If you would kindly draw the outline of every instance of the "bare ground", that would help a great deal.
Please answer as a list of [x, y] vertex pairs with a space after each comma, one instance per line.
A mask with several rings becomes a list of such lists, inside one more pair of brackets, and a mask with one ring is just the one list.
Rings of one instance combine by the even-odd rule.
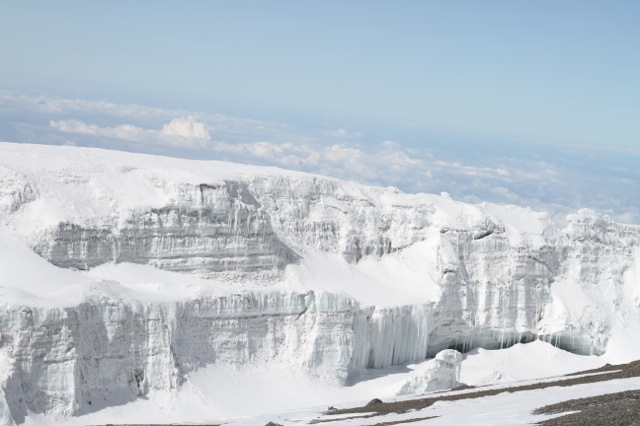
[[598, 426], [602, 425], [623, 426], [640, 426], [640, 390], [629, 391], [586, 398], [570, 400], [540, 408], [534, 411], [534, 414], [553, 414], [565, 412], [578, 411], [574, 413], [568, 414], [538, 423], [539, 425], [552, 426], [582, 426], [591, 425]]
[[[515, 392], [553, 387], [564, 387], [590, 383], [594, 383], [616, 379], [640, 376], [640, 360], [624, 365], [607, 365], [598, 369], [584, 371], [566, 376], [562, 379], [540, 383], [513, 386], [507, 388], [483, 390], [480, 388], [475, 392], [455, 394], [433, 395], [428, 397], [409, 400], [385, 402], [376, 399], [363, 406], [343, 409], [334, 409], [324, 413], [328, 415], [367, 413], [373, 413], [369, 417], [374, 417], [392, 413], [403, 413], [413, 410], [420, 410], [430, 406], [438, 401], [451, 401], [489, 396], [507, 392]], [[636, 399], [633, 395], [640, 395], [640, 391], [624, 392], [625, 397], [616, 399], [607, 395], [587, 399], [591, 401], [586, 403], [575, 402], [583, 400], [568, 401], [539, 409], [539, 414], [582, 409], [570, 407], [591, 407], [587, 418], [570, 423], [561, 423], [561, 421], [572, 421], [571, 418], [579, 419], [579, 415], [573, 414], [554, 419], [541, 423], [545, 425], [598, 425], [602, 424], [621, 425], [640, 425], [640, 399]], [[622, 408], [626, 414], [621, 415], [619, 423], [611, 423], [612, 418], [608, 417], [606, 423], [596, 423], [600, 417], [604, 419], [603, 410], [620, 412]], [[590, 373], [602, 373], [581, 377], [572, 377]], [[322, 422], [331, 422], [331, 420], [324, 418]], [[603, 408], [598, 409], [599, 403]], [[548, 409], [553, 411], [542, 411]]]
[[[373, 418], [391, 413], [405, 413], [412, 410], [420, 410], [430, 406], [438, 401], [451, 401], [476, 398], [510, 392], [515, 392], [553, 387], [564, 387], [632, 377], [640, 377], [640, 360], [624, 365], [607, 365], [599, 369], [589, 370], [565, 376], [561, 379], [525, 385], [519, 385], [498, 389], [488, 389], [478, 388], [476, 392], [432, 394], [428, 397], [399, 401], [384, 402], [377, 398], [362, 406], [342, 409], [331, 408], [324, 415], [337, 415], [354, 414], [355, 417], [325, 418], [312, 421], [311, 424], [324, 423], [337, 424], [349, 418]], [[554, 414], [567, 412], [568, 414], [538, 423], [547, 426], [599, 426], [603, 425], [622, 426], [640, 426], [640, 390], [635, 390], [587, 398], [570, 400], [537, 409], [533, 414]], [[376, 423], [371, 426], [403, 424], [429, 419], [433, 417], [417, 417], [400, 421]], [[455, 390], [474, 389], [467, 385]], [[118, 425], [122, 426], [151, 426], [149, 425]], [[580, 376], [591, 373], [601, 373], [596, 375]], [[371, 413], [364, 416], [358, 413]]]

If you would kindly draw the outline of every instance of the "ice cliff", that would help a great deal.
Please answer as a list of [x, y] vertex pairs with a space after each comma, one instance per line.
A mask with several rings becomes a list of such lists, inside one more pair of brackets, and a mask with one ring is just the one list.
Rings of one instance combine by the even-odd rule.
[[604, 353], [614, 328], [638, 326], [640, 302], [640, 227], [613, 223], [608, 217], [584, 210], [571, 215], [565, 228], [556, 228], [544, 214], [513, 206], [469, 205], [452, 200], [448, 195], [404, 194], [393, 188], [375, 188], [311, 175], [223, 163], [180, 160], [80, 148], [0, 144], [0, 248], [4, 257], [0, 281], [0, 421], [21, 423], [28, 413], [78, 414], [92, 410], [114, 395], [133, 397], [154, 391], [180, 388], [186, 374], [204, 366], [290, 362], [325, 380], [343, 382], [367, 368], [379, 368], [419, 361], [446, 349], [500, 348], [540, 338], [575, 353]]
[[372, 308], [362, 309], [350, 298], [331, 294], [267, 292], [157, 304], [116, 300], [113, 296], [117, 283], [90, 284], [89, 300], [76, 306], [48, 308], [14, 305], [5, 307], [1, 314], [2, 348], [0, 387], [4, 393], [0, 403], [0, 415], [9, 413], [19, 424], [29, 412], [62, 415], [80, 414], [91, 410], [92, 406], [123, 397], [131, 399], [154, 390], [175, 391], [183, 382], [186, 374], [208, 364], [233, 365], [250, 363], [291, 362], [324, 380], [345, 380], [349, 371], [374, 366], [387, 366], [426, 358], [426, 314], [410, 308], [392, 308], [381, 314]]

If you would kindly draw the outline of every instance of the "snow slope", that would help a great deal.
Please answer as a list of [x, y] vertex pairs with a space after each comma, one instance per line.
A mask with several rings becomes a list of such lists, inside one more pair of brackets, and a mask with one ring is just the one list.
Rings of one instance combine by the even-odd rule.
[[[210, 366], [189, 374], [187, 381], [177, 393], [167, 394], [152, 391], [147, 398], [127, 402], [107, 401], [112, 405], [79, 417], [59, 418], [56, 425], [66, 425], [137, 423], [157, 424], [197, 422], [213, 424], [246, 425], [264, 425], [271, 420], [284, 425], [305, 423], [311, 420], [326, 417], [322, 413], [331, 405], [339, 408], [363, 405], [375, 397], [387, 401], [397, 399], [396, 394], [407, 380], [423, 374], [429, 367], [428, 362], [380, 370], [370, 370], [365, 377], [350, 386], [337, 386], [314, 380], [285, 364], [271, 364], [267, 366], [241, 366], [234, 368]], [[442, 415], [441, 423], [498, 425], [507, 424], [529, 424], [543, 419], [530, 414], [532, 410], [544, 405], [578, 397], [640, 388], [638, 380], [633, 378], [628, 384], [619, 382], [574, 388], [552, 388], [519, 394], [505, 394], [474, 400], [436, 404], [426, 412], [412, 412], [403, 417], [410, 418]], [[480, 385], [472, 380], [487, 371], [499, 371], [503, 378], [516, 371], [519, 379], [535, 381], [542, 371], [529, 368], [553, 360], [553, 368], [541, 376], [548, 377], [602, 366], [604, 361], [595, 356], [581, 356], [562, 351], [545, 342], [538, 341], [501, 350], [494, 350], [468, 354], [462, 362], [461, 382]], [[369, 424], [402, 419], [403, 415], [390, 415], [384, 418], [368, 419], [333, 424]], [[53, 419], [44, 415], [31, 415], [25, 425], [49, 425]]]
[[[502, 348], [538, 339], [579, 354], [601, 354], [612, 363], [640, 357], [640, 349], [627, 336], [639, 331], [640, 227], [613, 223], [609, 218], [583, 210], [570, 217], [566, 229], [556, 229], [545, 214], [513, 206], [469, 205], [452, 200], [448, 195], [404, 194], [393, 188], [370, 187], [306, 174], [217, 162], [202, 162], [83, 148], [0, 143], [0, 372], [0, 418], [8, 413], [18, 424], [39, 413], [64, 416], [87, 414], [104, 405], [132, 403], [140, 395], [181, 395], [198, 372], [289, 365], [323, 386], [341, 386], [369, 376], [370, 369], [383, 369], [420, 362], [444, 349]], [[495, 380], [513, 377], [511, 370], [500, 370]], [[480, 381], [492, 380], [490, 371]]]
[[[189, 374], [187, 382], [177, 391], [172, 393], [152, 392], [147, 398], [130, 401], [113, 399], [102, 402], [107, 407], [87, 413], [79, 417], [57, 418], [56, 425], [75, 425], [117, 423], [145, 423], [149, 424], [199, 422], [251, 425], [263, 425], [272, 420], [282, 424], [299, 424], [303, 420], [318, 418], [329, 406], [350, 407], [365, 404], [373, 398], [382, 398], [386, 401], [395, 399], [403, 384], [413, 377], [421, 376], [430, 367], [428, 362], [380, 370], [370, 370], [357, 382], [349, 386], [337, 386], [311, 379], [286, 363], [263, 366], [244, 365], [233, 368], [210, 366]], [[462, 363], [461, 378], [462, 383], [481, 384], [472, 379], [488, 371], [498, 371], [504, 377], [517, 371], [520, 380], [530, 380], [540, 377], [549, 377], [602, 366], [604, 361], [595, 356], [581, 356], [562, 351], [545, 342], [538, 341], [505, 349], [468, 354]], [[573, 391], [562, 390], [549, 396], [548, 391], [539, 393], [538, 398], [516, 397], [520, 401], [530, 400], [519, 409], [509, 408], [510, 399], [493, 398], [495, 417], [486, 416], [487, 423], [478, 423], [478, 419], [465, 424], [505, 424], [505, 418], [514, 417], [521, 420], [511, 424], [526, 424], [523, 419], [532, 420], [531, 410], [545, 404], [578, 397]], [[52, 424], [53, 418], [43, 415], [30, 415], [25, 424], [30, 425]], [[597, 390], [583, 390], [592, 394], [620, 391], [619, 385], [599, 385]], [[552, 369], [545, 373], [539, 369], [521, 368], [538, 365], [541, 360], [554, 362]], [[458, 416], [457, 407], [453, 406], [451, 411], [444, 413], [444, 420], [450, 422]], [[472, 407], [482, 404], [484, 413], [485, 403], [477, 400], [469, 403]], [[465, 416], [478, 415], [471, 409]], [[372, 424], [371, 419], [363, 424]], [[639, 386], [636, 379], [633, 386]], [[421, 417], [414, 412], [413, 417]]]

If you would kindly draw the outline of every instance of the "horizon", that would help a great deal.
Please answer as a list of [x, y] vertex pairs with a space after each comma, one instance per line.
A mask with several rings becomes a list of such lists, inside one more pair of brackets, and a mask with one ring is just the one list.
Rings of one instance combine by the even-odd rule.
[[[632, 195], [640, 193], [640, 170], [633, 167], [640, 162], [640, 154], [632, 150], [612, 150], [572, 147], [552, 147], [530, 144], [513, 146], [503, 142], [490, 141], [480, 146], [468, 141], [417, 146], [382, 137], [374, 139], [379, 133], [365, 135], [338, 128], [302, 129], [283, 123], [243, 119], [217, 114], [80, 100], [9, 95], [0, 93], [0, 139], [6, 142], [80, 146], [189, 159], [227, 161], [242, 164], [277, 167], [287, 170], [299, 171], [378, 186], [394, 186], [407, 193], [447, 193], [455, 199], [473, 204], [485, 201], [500, 204], [512, 204], [548, 213], [555, 224], [564, 225], [568, 214], [584, 208], [608, 215], [620, 223], [640, 224], [640, 198]], [[398, 139], [420, 138], [421, 133], [391, 128], [408, 137]], [[20, 114], [20, 120], [11, 120], [11, 114]], [[363, 143], [367, 136], [375, 142]]]

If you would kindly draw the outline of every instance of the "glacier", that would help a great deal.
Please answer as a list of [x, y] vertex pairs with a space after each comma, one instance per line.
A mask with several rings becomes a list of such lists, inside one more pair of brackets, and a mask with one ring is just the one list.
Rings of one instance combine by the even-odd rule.
[[[423, 361], [447, 349], [502, 348], [541, 339], [576, 354], [611, 354], [619, 332], [640, 327], [640, 226], [616, 224], [610, 218], [585, 209], [568, 216], [566, 227], [555, 226], [546, 214], [515, 206], [460, 203], [446, 194], [405, 194], [394, 188], [372, 187], [308, 174], [210, 161], [183, 160], [93, 149], [0, 143], [0, 296], [0, 421], [21, 424], [30, 413], [64, 416], [83, 415], [117, 396], [129, 401], [156, 391], [175, 392], [192, 372], [210, 365], [261, 365], [287, 362], [322, 381], [343, 384], [369, 370]], [[424, 379], [406, 388], [430, 389]]]

